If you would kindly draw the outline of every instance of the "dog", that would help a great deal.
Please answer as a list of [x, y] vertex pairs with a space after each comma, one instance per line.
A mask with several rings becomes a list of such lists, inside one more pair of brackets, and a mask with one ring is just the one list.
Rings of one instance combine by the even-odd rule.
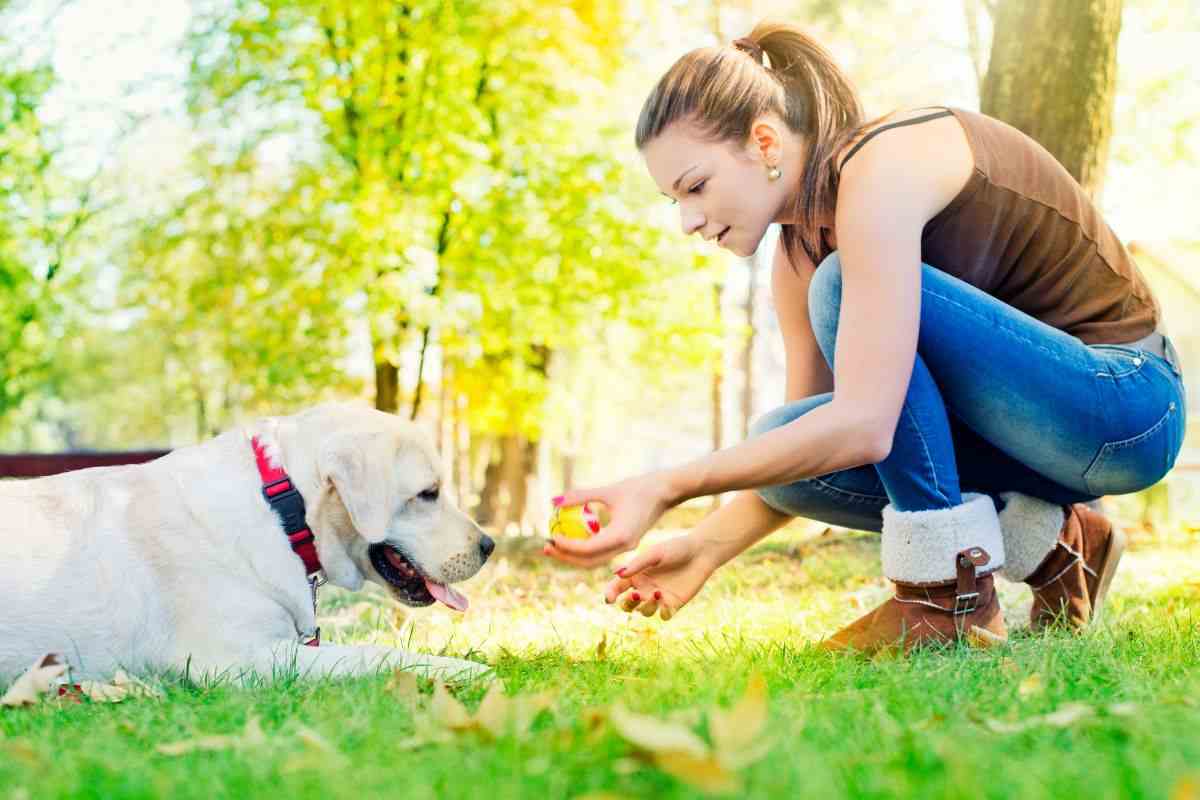
[[316, 633], [315, 594], [319, 568], [329, 583], [355, 591], [371, 579], [402, 604], [421, 607], [439, 601], [463, 611], [468, 601], [451, 585], [474, 576], [494, 550], [494, 543], [440, 488], [441, 467], [431, 440], [418, 426], [366, 406], [328, 403], [291, 416], [270, 417], [140, 465], [86, 469], [38, 479], [0, 482], [0, 682], [8, 682], [48, 651], [63, 655], [77, 677], [106, 677], [119, 667], [137, 673], [177, 670], [190, 675], [279, 677], [363, 675], [384, 668], [406, 668], [449, 679], [474, 678], [489, 671], [483, 664], [376, 646], [311, 644]]

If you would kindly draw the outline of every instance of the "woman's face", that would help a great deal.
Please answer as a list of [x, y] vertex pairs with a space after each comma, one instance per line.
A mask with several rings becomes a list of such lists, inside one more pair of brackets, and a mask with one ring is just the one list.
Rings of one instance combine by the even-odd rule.
[[[755, 252], [769, 225], [779, 219], [794, 191], [797, 177], [784, 156], [789, 144], [775, 127], [761, 122], [754, 125], [750, 142], [740, 145], [733, 142], [714, 142], [704, 137], [696, 125], [680, 121], [672, 124], [643, 147], [643, 155], [652, 178], [664, 194], [678, 203], [683, 232], [689, 235], [695, 233], [740, 256], [747, 257]], [[784, 172], [781, 179], [769, 180], [769, 166], [777, 166]]]

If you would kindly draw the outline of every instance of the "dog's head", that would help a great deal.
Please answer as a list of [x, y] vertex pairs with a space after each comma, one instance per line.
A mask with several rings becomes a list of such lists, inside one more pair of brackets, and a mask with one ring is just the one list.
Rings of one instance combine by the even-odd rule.
[[[329, 552], [335, 559], [344, 553], [358, 574], [338, 576], [334, 564], [325, 564], [331, 579], [343, 585], [353, 585], [365, 578], [385, 586], [397, 600], [411, 606], [424, 606], [439, 600], [461, 611], [468, 601], [450, 585], [475, 575], [494, 549], [494, 541], [456, 507], [441, 485], [442, 467], [431, 441], [422, 429], [392, 415], [367, 408], [340, 407], [334, 415], [322, 415], [323, 430], [317, 455], [317, 472], [325, 487], [318, 524], [336, 531], [335, 541], [323, 542], [322, 553], [338, 548], [342, 553]], [[347, 573], [351, 564], [341, 564]]]

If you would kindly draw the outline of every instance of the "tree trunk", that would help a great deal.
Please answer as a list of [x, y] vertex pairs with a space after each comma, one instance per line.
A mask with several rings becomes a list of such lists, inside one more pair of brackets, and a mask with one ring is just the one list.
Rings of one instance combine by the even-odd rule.
[[479, 525], [493, 525], [500, 522], [500, 511], [502, 502], [501, 493], [502, 484], [501, 477], [501, 467], [502, 455], [497, 455], [497, 441], [493, 440], [489, 449], [490, 453], [484, 475], [484, 481], [480, 496], [479, 503], [474, 515]]
[[379, 410], [394, 413], [398, 411], [399, 405], [399, 375], [397, 366], [385, 361], [375, 361], [375, 407]]
[[754, 396], [754, 381], [753, 358], [756, 335], [755, 320], [755, 309], [757, 290], [758, 268], [757, 259], [752, 256], [744, 261], [748, 270], [748, 285], [744, 308], [747, 332], [741, 356], [741, 369], [743, 378], [742, 407], [742, 440], [748, 439], [753, 416]]
[[981, 90], [981, 110], [1020, 129], [1038, 141], [1056, 157], [1094, 199], [1100, 197], [1111, 135], [1117, 73], [1117, 41], [1121, 22], [1122, 0], [1001, 0], [996, 11], [989, 68]]
[[[722, 402], [723, 386], [724, 351], [724, 334], [721, 338], [722, 343], [721, 352], [713, 369], [711, 390], [712, 418], [711, 442], [713, 451], [721, 449], [723, 438], [723, 406]], [[719, 327], [723, 333], [721, 301], [722, 291], [722, 284], [718, 282], [713, 285], [715, 308]], [[714, 510], [720, 506], [721, 500], [719, 493], [711, 496], [711, 505]]]

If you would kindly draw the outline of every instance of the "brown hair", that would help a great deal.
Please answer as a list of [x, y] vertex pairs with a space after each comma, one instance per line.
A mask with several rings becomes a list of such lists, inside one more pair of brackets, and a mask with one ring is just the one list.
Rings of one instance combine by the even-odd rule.
[[[695, 49], [682, 57], [661, 78], [643, 105], [637, 124], [635, 140], [639, 150], [676, 120], [687, 119], [716, 141], [748, 142], [753, 122], [770, 111], [778, 114], [792, 131], [805, 137], [809, 149], [794, 207], [799, 223], [782, 226], [782, 242], [790, 258], [799, 246], [816, 265], [826, 253], [817, 218], [834, 209], [838, 177], [834, 156], [864, 126], [863, 111], [856, 90], [825, 48], [798, 27], [786, 23], [760, 22], [746, 38], [737, 40], [736, 45]], [[766, 54], [770, 66], [762, 64], [757, 49]]]

